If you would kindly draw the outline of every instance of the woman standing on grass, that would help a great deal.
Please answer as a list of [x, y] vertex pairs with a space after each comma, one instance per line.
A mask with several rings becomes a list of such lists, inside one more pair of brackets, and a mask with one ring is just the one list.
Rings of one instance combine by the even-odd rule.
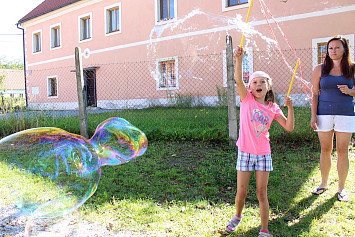
[[312, 128], [317, 131], [321, 146], [320, 165], [322, 179], [321, 184], [311, 192], [316, 195], [320, 195], [328, 189], [328, 181], [331, 165], [331, 153], [333, 149], [333, 142], [334, 132], [336, 135], [337, 165], [338, 177], [339, 178], [338, 185], [337, 197], [339, 201], [348, 201], [349, 197], [345, 191], [345, 183], [349, 169], [348, 148], [353, 132], [355, 132], [355, 118], [353, 98], [355, 95], [354, 80], [355, 66], [351, 59], [348, 43], [346, 39], [341, 36], [335, 36], [328, 41], [327, 46], [327, 53], [323, 64], [316, 66], [313, 73], [312, 83], [313, 87], [313, 94], [311, 106], [312, 117], [310, 123]]
[[226, 227], [225, 233], [227, 234], [235, 231], [242, 218], [242, 212], [247, 194], [247, 190], [252, 171], [255, 170], [257, 191], [257, 195], [259, 202], [261, 225], [261, 229], [259, 233], [259, 237], [268, 237], [272, 236], [268, 230], [269, 208], [267, 193], [269, 174], [273, 169], [272, 164], [271, 154], [268, 131], [274, 118], [279, 122], [282, 127], [291, 132], [294, 128], [294, 113], [292, 99], [287, 96], [285, 100], [288, 110], [288, 118], [285, 117], [282, 111], [274, 101], [274, 95], [271, 89], [272, 82], [270, 76], [264, 72], [259, 71], [252, 74], [250, 78], [249, 89], [247, 89], [242, 79], [242, 67], [243, 49], [238, 47], [234, 55], [236, 59], [235, 76], [238, 91], [241, 100], [240, 115], [240, 125], [239, 138], [237, 142], [238, 150], [238, 155], [236, 168], [237, 170], [237, 192], [235, 200], [236, 210], [236, 214]]

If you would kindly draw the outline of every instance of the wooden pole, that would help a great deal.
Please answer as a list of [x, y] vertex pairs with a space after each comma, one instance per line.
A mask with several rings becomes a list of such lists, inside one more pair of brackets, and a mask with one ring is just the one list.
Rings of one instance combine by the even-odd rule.
[[81, 50], [79, 47], [75, 47], [75, 64], [76, 70], [77, 90], [78, 97], [79, 111], [80, 132], [80, 133], [82, 137], [88, 138], [88, 125], [87, 121], [86, 104], [86, 93], [84, 89], [84, 79], [83, 75], [82, 58]]
[[237, 140], [237, 122], [236, 101], [235, 85], [234, 72], [233, 53], [233, 49], [232, 38], [230, 35], [227, 35], [226, 40], [226, 49], [227, 81], [227, 86], [228, 108], [228, 114], [229, 132], [229, 136], [230, 140], [229, 142], [231, 146], [235, 146], [235, 144]]

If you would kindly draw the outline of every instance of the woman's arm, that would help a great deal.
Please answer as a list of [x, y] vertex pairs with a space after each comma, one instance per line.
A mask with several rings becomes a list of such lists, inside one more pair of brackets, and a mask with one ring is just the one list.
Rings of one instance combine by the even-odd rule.
[[294, 110], [293, 105], [292, 98], [289, 97], [285, 97], [285, 104], [288, 108], [288, 115], [287, 119], [284, 115], [280, 115], [274, 118], [276, 119], [274, 120], [278, 121], [281, 126], [285, 128], [288, 132], [292, 132], [294, 128]]
[[316, 66], [313, 72], [312, 79], [312, 93], [313, 95], [311, 99], [311, 120], [310, 124], [313, 129], [316, 130], [318, 125], [317, 112], [318, 105], [318, 101], [320, 90], [320, 85], [321, 69], [321, 65], [317, 65], [319, 66]]
[[236, 57], [235, 70], [235, 79], [237, 86], [238, 93], [240, 97], [241, 101], [246, 97], [247, 93], [247, 89], [243, 80], [242, 73], [242, 63], [244, 52], [243, 48], [241, 48], [238, 46], [235, 51], [234, 54], [235, 59]]

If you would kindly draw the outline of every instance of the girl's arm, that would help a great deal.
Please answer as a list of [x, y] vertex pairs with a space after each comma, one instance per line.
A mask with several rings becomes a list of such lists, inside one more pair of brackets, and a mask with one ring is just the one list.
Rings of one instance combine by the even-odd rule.
[[288, 97], [285, 97], [285, 104], [288, 108], [288, 115], [287, 119], [284, 115], [282, 115], [275, 117], [275, 120], [279, 122], [279, 124], [287, 130], [287, 131], [292, 132], [294, 128], [294, 110], [293, 105], [292, 98]]
[[313, 129], [316, 130], [318, 125], [317, 112], [318, 103], [318, 99], [320, 91], [320, 85], [321, 69], [321, 65], [317, 65], [319, 66], [316, 66], [313, 72], [312, 81], [312, 93], [313, 95], [311, 99], [311, 120], [310, 124]]
[[246, 97], [247, 93], [247, 89], [244, 83], [242, 75], [242, 63], [244, 52], [243, 48], [241, 48], [238, 46], [235, 51], [234, 54], [235, 59], [236, 57], [235, 70], [235, 79], [237, 86], [238, 93], [240, 97], [241, 101]]

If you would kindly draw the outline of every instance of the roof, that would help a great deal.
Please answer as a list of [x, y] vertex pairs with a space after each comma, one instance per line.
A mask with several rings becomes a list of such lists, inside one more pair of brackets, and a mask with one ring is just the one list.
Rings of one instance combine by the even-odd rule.
[[25, 89], [25, 85], [24, 72], [23, 70], [5, 69], [0, 69], [0, 75], [5, 75], [6, 77], [3, 83], [3, 87], [7, 89]]
[[18, 23], [22, 23], [24, 22], [40, 16], [55, 10], [59, 9], [63, 7], [79, 1], [81, 0], [45, 0], [35, 8], [22, 18], [18, 21]]

